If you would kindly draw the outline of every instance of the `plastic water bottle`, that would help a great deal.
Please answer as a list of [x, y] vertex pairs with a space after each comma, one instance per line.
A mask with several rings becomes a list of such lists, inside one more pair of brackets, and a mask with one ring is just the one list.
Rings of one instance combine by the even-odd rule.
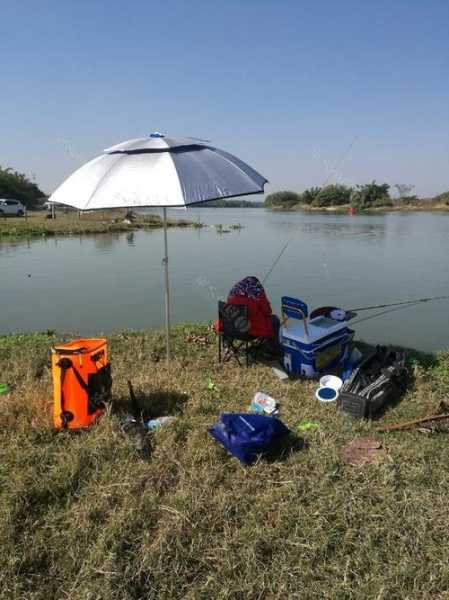
[[176, 417], [172, 416], [164, 416], [148, 420], [145, 424], [146, 428], [150, 431], [156, 431], [160, 429], [164, 426], [167, 425], [176, 419]]

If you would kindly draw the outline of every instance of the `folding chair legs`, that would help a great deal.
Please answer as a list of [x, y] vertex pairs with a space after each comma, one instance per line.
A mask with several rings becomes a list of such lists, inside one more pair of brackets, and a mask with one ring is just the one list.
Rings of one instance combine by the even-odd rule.
[[218, 334], [218, 362], [220, 363], [225, 362], [230, 359], [235, 358], [238, 364], [241, 366], [239, 355], [243, 350], [245, 354], [245, 361], [246, 367], [249, 367], [250, 341], [241, 341], [241, 342], [230, 340], [225, 339], [223, 335]]

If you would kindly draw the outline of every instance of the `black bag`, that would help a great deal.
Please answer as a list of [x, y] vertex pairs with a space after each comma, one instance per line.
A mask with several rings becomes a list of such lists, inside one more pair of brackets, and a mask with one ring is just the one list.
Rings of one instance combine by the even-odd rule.
[[341, 412], [357, 419], [372, 418], [389, 404], [398, 400], [405, 392], [407, 381], [407, 373], [405, 365], [405, 353], [389, 349], [381, 346], [377, 346], [375, 352], [369, 355], [343, 384], [337, 402], [337, 406]]

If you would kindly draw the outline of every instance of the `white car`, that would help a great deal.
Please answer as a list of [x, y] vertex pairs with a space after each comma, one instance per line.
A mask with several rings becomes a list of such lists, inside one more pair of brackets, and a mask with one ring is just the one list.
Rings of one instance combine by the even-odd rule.
[[26, 212], [26, 208], [20, 201], [11, 199], [0, 199], [0, 216], [17, 216], [21, 217], [25, 215]]

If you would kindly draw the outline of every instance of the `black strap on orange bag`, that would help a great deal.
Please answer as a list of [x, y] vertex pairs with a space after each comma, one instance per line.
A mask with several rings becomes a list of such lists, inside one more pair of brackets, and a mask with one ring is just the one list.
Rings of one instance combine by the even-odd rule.
[[92, 414], [98, 409], [104, 407], [103, 396], [106, 400], [110, 395], [112, 381], [109, 364], [104, 366], [98, 371], [99, 379], [91, 386], [86, 383], [69, 358], [61, 358], [57, 364], [61, 370], [61, 415], [60, 417], [64, 428], [75, 417], [70, 411], [66, 411], [64, 405], [65, 404], [64, 397], [63, 386], [66, 374], [69, 368], [72, 369], [79, 385], [86, 393], [88, 401], [88, 413]]
[[60, 368], [61, 378], [60, 376], [61, 406], [61, 412], [60, 416], [63, 428], [66, 428], [69, 422], [73, 420], [74, 416], [72, 412], [65, 410], [65, 404], [63, 387], [67, 371], [71, 367], [73, 367], [73, 364], [71, 360], [67, 358], [62, 358], [57, 364]]

